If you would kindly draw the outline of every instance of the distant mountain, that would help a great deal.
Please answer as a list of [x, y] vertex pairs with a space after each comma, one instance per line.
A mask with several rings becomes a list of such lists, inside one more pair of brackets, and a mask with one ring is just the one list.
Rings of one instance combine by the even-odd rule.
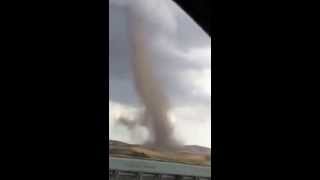
[[197, 146], [185, 146], [177, 150], [162, 150], [154, 148], [150, 148], [142, 145], [138, 145], [128, 144], [123, 142], [110, 140], [109, 143], [109, 153], [111, 156], [118, 157], [137, 158], [144, 159], [148, 159], [162, 161], [170, 161], [189, 164], [206, 165], [210, 165], [211, 153], [211, 149], [205, 147]]

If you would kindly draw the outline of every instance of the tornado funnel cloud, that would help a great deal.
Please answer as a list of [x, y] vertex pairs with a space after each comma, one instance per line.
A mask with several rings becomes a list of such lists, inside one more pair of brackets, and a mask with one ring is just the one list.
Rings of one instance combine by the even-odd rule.
[[132, 50], [132, 66], [134, 78], [134, 83], [139, 97], [144, 106], [145, 110], [143, 120], [139, 120], [146, 126], [149, 132], [150, 136], [148, 144], [153, 146], [160, 147], [166, 147], [166, 148], [179, 146], [177, 142], [173, 136], [174, 129], [169, 119], [168, 112], [169, 114], [170, 106], [169, 100], [164, 91], [161, 83], [157, 79], [154, 74], [153, 67], [151, 62], [152, 58], [151, 51], [147, 45], [146, 40], [147, 36], [137, 18], [135, 20], [132, 13], [129, 18], [131, 18], [129, 28], [129, 36], [131, 44]]

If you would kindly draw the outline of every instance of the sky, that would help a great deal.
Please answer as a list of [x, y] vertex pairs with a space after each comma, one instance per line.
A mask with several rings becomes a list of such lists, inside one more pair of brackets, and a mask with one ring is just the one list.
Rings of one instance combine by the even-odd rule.
[[165, 92], [169, 98], [171, 107], [170, 112], [170, 119], [174, 125], [174, 136], [185, 144], [190, 145], [198, 145], [207, 147], [211, 147], [211, 38], [180, 8], [170, 0], [109, 0], [109, 98], [109, 137], [113, 140], [119, 140], [131, 143], [141, 143], [146, 140], [147, 133], [142, 127], [131, 133], [128, 129], [117, 122], [120, 117], [125, 117], [129, 119], [133, 119], [141, 112], [142, 106], [134, 87], [131, 65], [132, 60], [131, 55], [130, 40], [128, 36], [130, 29], [129, 25], [128, 10], [145, 23], [142, 24], [145, 31], [148, 45], [150, 47], [152, 56], [151, 62], [156, 75], [162, 84]]

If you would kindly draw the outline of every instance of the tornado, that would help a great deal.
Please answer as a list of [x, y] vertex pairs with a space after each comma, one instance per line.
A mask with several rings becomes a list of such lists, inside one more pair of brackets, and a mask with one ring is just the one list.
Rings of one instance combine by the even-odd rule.
[[151, 49], [147, 42], [148, 34], [143, 27], [143, 21], [133, 13], [128, 12], [128, 31], [130, 43], [132, 51], [132, 66], [134, 83], [138, 96], [144, 107], [144, 114], [136, 121], [147, 128], [150, 136], [148, 139], [147, 145], [159, 148], [175, 148], [179, 146], [178, 141], [174, 137], [174, 128], [169, 118], [170, 103], [168, 97], [164, 91], [163, 85], [156, 77], [152, 63], [152, 56]]

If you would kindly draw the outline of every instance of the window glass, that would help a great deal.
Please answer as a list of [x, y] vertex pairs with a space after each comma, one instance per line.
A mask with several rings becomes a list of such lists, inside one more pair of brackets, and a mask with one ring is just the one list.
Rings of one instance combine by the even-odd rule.
[[[116, 176], [108, 175], [114, 180], [211, 180], [207, 178], [184, 177], [180, 170], [173, 164], [168, 164], [169, 167], [162, 168], [166, 164], [144, 163], [146, 159], [157, 161], [174, 162], [198, 165], [201, 164], [210, 165], [211, 152], [211, 39], [187, 13], [173, 0], [109, 0], [109, 113], [109, 156], [116, 158], [121, 157], [129, 160], [121, 160], [116, 167], [124, 171], [137, 171], [136, 173], [124, 172]], [[192, 2], [196, 4], [197, 0], [189, 1], [181, 1], [181, 4]], [[190, 132], [197, 132], [197, 136], [190, 136]], [[156, 175], [161, 172], [168, 175]], [[188, 146], [184, 146], [183, 142], [187, 142]], [[151, 174], [142, 174], [147, 171]], [[132, 164], [130, 158], [135, 160]], [[175, 147], [185, 147], [180, 149]]]
[[[211, 145], [211, 38], [172, 0], [109, 0], [109, 113], [109, 139], [136, 145], [154, 144], [156, 149], [171, 145], [175, 146], [177, 142], [187, 142], [191, 145], [196, 145], [197, 148], [193, 147], [187, 148], [185, 152], [200, 152], [208, 157]], [[128, 156], [159, 158], [160, 156], [154, 157], [154, 154], [134, 153], [129, 152]], [[170, 153], [160, 155], [166, 160], [177, 161], [176, 156]], [[190, 161], [183, 156], [179, 156], [179, 161]], [[163, 123], [151, 122], [160, 118]], [[197, 132], [197, 136], [190, 136], [190, 132]], [[128, 151], [110, 151], [115, 154]], [[192, 0], [195, 4], [198, 0]]]

